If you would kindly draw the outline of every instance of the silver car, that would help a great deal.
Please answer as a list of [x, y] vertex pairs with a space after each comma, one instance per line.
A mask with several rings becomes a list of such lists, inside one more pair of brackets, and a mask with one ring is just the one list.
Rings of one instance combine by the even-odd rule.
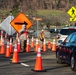
[[74, 32], [76, 32], [76, 27], [75, 26], [72, 26], [68, 27], [62, 28], [56, 37], [57, 39], [56, 44], [59, 45], [61, 45], [59, 44], [63, 41], [65, 41], [66, 37], [70, 34]]

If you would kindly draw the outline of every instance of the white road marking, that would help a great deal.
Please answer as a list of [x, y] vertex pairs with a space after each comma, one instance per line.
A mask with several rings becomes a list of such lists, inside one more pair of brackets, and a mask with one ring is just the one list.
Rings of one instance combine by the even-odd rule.
[[21, 65], [29, 67], [30, 66], [24, 63], [20, 63]]

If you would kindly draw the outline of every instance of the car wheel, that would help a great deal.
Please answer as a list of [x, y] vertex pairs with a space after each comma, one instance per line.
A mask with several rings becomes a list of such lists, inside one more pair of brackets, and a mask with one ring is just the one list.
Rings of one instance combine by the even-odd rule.
[[74, 57], [74, 55], [72, 55], [71, 58], [71, 69], [74, 71], [76, 71], [76, 61]]
[[59, 51], [58, 53], [57, 51], [56, 56], [57, 63], [61, 64], [62, 62], [61, 58], [60, 60]]

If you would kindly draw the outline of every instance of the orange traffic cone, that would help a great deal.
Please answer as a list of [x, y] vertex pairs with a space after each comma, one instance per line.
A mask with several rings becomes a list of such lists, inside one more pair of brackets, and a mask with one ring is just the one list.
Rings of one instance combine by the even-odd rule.
[[56, 51], [56, 42], [54, 38], [52, 45], [52, 51]]
[[4, 43], [4, 38], [2, 38], [1, 46], [1, 50], [0, 54], [5, 54], [5, 50]]
[[51, 43], [52, 42], [48, 41], [48, 49], [51, 50], [51, 46], [52, 48], [51, 44]]
[[1, 42], [2, 40], [0, 38], [0, 45], [1, 47]]
[[40, 72], [44, 71], [42, 65], [42, 59], [41, 54], [41, 50], [42, 49], [38, 48], [38, 52], [37, 53], [35, 65], [34, 69], [31, 70], [33, 71]]
[[1, 34], [0, 43], [0, 53], [1, 55], [1, 51], [2, 41], [3, 36]]
[[14, 53], [13, 54], [12, 63], [19, 63], [18, 55], [17, 48], [17, 43], [15, 43]]
[[17, 49], [18, 47], [18, 52], [20, 52], [20, 39], [18, 37], [18, 46]]
[[0, 45], [2, 44], [3, 34], [2, 30], [1, 33]]
[[13, 50], [12, 47], [13, 49], [12, 44], [12, 38], [10, 38], [10, 53], [14, 52], [13, 51]]
[[36, 42], [35, 51], [37, 52], [38, 51], [39, 43], [38, 39], [37, 37]]
[[31, 43], [31, 47], [34, 48], [34, 37], [32, 35]]
[[30, 52], [30, 48], [29, 39], [28, 37], [26, 47], [26, 52]]
[[43, 47], [43, 51], [46, 51], [46, 40], [44, 38]]
[[9, 44], [9, 40], [7, 43], [6, 53], [5, 57], [10, 57], [10, 51]]

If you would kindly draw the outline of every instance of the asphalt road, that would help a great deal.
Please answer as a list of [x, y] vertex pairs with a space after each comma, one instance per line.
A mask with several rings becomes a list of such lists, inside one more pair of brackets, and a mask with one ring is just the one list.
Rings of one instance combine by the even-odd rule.
[[5, 55], [0, 55], [0, 75], [76, 75], [76, 72], [74, 72], [69, 68], [71, 67], [66, 64], [57, 64], [56, 61], [55, 52], [49, 51], [45, 52], [41, 52], [42, 57], [41, 55], [42, 59], [42, 64], [43, 70], [46, 70], [46, 72], [35, 72], [30, 69], [34, 69], [36, 59], [37, 53], [36, 52], [32, 52], [26, 53], [27, 52], [19, 53], [18, 52], [19, 63], [17, 64], [10, 63], [12, 59], [12, 55], [13, 55], [12, 53], [10, 58], [5, 58]]

